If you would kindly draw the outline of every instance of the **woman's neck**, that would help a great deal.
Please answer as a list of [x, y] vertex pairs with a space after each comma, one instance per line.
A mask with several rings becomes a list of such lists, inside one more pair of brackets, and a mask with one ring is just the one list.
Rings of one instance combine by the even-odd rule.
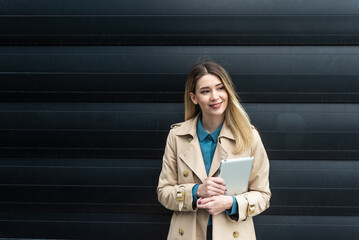
[[204, 129], [207, 133], [211, 133], [218, 129], [220, 127], [224, 120], [224, 116], [222, 117], [212, 118], [214, 117], [208, 118], [204, 118], [206, 117], [202, 116], [201, 122]]

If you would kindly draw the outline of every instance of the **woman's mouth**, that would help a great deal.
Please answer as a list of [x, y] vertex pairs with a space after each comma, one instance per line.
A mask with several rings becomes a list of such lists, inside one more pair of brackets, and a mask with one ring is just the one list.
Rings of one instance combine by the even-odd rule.
[[223, 102], [219, 102], [221, 103], [212, 104], [209, 106], [216, 109], [220, 108]]

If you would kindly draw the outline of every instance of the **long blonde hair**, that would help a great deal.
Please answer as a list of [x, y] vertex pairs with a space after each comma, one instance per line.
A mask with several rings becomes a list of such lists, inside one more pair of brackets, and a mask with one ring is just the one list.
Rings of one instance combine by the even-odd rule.
[[224, 68], [214, 62], [208, 61], [206, 62], [196, 64], [190, 71], [187, 77], [184, 100], [185, 104], [185, 120], [192, 118], [201, 112], [199, 106], [193, 103], [190, 97], [190, 92], [195, 93], [196, 85], [198, 79], [207, 74], [211, 74], [217, 76], [222, 82], [228, 94], [228, 105], [225, 114], [225, 120], [232, 132], [236, 140], [236, 145], [234, 153], [239, 153], [251, 147], [253, 141], [253, 137], [250, 120], [247, 114], [240, 103], [237, 95], [235, 91], [234, 85], [229, 75]]

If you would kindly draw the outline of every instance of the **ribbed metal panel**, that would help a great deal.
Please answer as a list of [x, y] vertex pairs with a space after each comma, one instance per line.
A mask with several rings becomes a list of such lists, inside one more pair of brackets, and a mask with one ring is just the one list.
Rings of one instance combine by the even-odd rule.
[[359, 70], [357, 66], [359, 59], [359, 47], [233, 47], [150, 47], [0, 47], [0, 75], [1, 79], [0, 100], [5, 101], [55, 101], [130, 102], [183, 102], [184, 83], [188, 69], [201, 57], [215, 60], [221, 63], [227, 68], [231, 75], [243, 102], [310, 103], [359, 103]]
[[112, 1], [101, 2], [92, 0], [85, 3], [81, 0], [53, 2], [39, 0], [28, 2], [1, 0], [0, 5], [0, 44], [9, 45], [140, 45], [265, 45], [334, 45], [359, 44], [358, 32], [359, 26], [358, 15], [359, 5], [355, 0], [337, 1], [291, 1], [287, 2], [279, 0], [265, 1], [232, 0], [224, 1], [210, 1], [200, 0], [195, 2], [187, 0], [178, 2], [168, 1]]
[[200, 58], [212, 59], [222, 64], [231, 75], [244, 106], [260, 133], [270, 159], [270, 182], [273, 195], [270, 208], [262, 214], [254, 218], [257, 238], [266, 240], [277, 239], [359, 239], [359, 123], [359, 71], [358, 24], [359, 2], [351, 0], [282, 1], [278, 0], [178, 1], [88, 1], [76, 0], [50, 1], [46, 0], [20, 1], [0, 0], [0, 113], [0, 239], [131, 239], [135, 238], [166, 239], [171, 213], [157, 202], [156, 189], [166, 137], [171, 124], [183, 121], [183, 94], [186, 75], [191, 66]]

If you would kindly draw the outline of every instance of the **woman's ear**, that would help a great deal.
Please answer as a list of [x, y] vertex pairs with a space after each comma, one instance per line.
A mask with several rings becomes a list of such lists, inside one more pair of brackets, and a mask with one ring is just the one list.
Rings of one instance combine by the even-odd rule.
[[196, 98], [196, 95], [192, 92], [190, 92], [189, 95], [193, 103], [196, 105], [198, 104], [198, 102]]

